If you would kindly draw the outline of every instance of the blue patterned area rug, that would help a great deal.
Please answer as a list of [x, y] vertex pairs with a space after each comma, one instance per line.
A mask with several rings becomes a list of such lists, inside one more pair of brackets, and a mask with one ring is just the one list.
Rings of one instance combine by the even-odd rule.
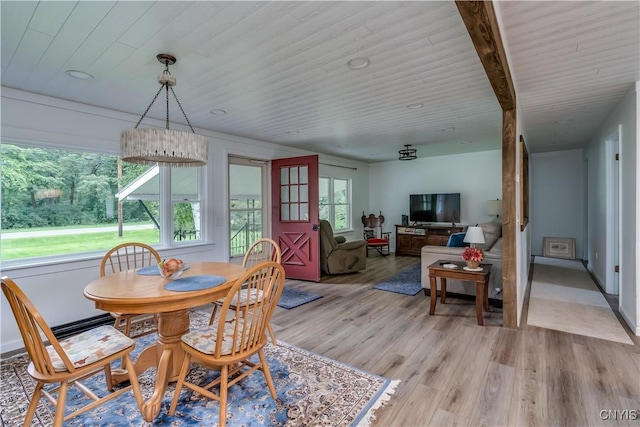
[[[277, 402], [272, 399], [262, 374], [257, 371], [230, 388], [227, 409], [227, 426], [368, 426], [375, 417], [373, 412], [390, 399], [399, 383], [355, 368], [279, 341], [277, 347], [267, 343], [265, 352], [278, 395]], [[187, 389], [183, 390], [175, 417], [167, 414], [176, 384], [171, 382], [166, 391], [159, 417], [152, 423], [145, 422], [139, 412], [131, 391], [97, 408], [66, 422], [64, 426], [213, 426], [218, 425], [219, 404]], [[22, 425], [34, 384], [26, 371], [29, 359], [25, 354], [1, 361], [0, 421], [3, 426]], [[41, 399], [31, 426], [50, 426], [53, 422], [53, 406], [45, 399]], [[139, 376], [144, 399], [150, 397], [154, 388], [155, 368], [150, 368]], [[219, 374], [214, 371], [210, 372], [194, 364], [189, 375], [190, 380], [201, 379], [204, 384]], [[68, 395], [67, 412], [87, 401], [75, 387], [71, 387]], [[101, 393], [106, 393], [104, 378], [102, 374], [83, 382]], [[156, 339], [156, 333], [138, 338], [133, 360], [144, 347]], [[194, 312], [191, 316], [192, 324], [208, 324], [209, 313]]]
[[375, 286], [374, 289], [397, 293], [412, 296], [418, 294], [421, 290], [421, 264], [416, 264], [396, 274], [389, 279]]
[[323, 297], [322, 296], [309, 292], [292, 287], [288, 286], [284, 286], [282, 294], [277, 304], [280, 307], [287, 309], [291, 309], [310, 302], [318, 299]]

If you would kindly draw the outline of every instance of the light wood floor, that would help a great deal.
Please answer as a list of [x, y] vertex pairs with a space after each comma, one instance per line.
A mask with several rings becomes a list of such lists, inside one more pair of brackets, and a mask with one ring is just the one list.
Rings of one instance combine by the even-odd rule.
[[272, 321], [278, 339], [391, 379], [400, 379], [401, 383], [391, 401], [376, 412], [375, 426], [448, 426], [459, 425], [480, 426], [605, 426], [640, 425], [639, 420], [608, 421], [600, 418], [601, 410], [633, 410], [640, 420], [640, 339], [633, 337], [633, 346], [550, 330], [523, 325], [518, 330], [502, 328], [502, 313], [499, 309], [485, 315], [485, 327], [476, 325], [474, 301], [448, 297], [447, 305], [438, 304], [435, 316], [429, 316], [429, 299], [422, 292], [413, 297], [370, 289], [376, 284], [406, 267], [419, 262], [417, 257], [389, 257], [369, 256], [366, 272], [324, 277], [320, 283], [288, 281], [288, 285], [323, 295], [320, 300], [289, 310], [277, 308]]

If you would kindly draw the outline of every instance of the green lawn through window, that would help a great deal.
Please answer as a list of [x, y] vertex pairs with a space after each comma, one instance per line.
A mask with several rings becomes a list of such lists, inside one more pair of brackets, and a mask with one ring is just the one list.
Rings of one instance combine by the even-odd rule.
[[2, 261], [56, 255], [62, 255], [103, 250], [105, 251], [119, 244], [127, 242], [140, 242], [151, 244], [159, 242], [159, 232], [154, 229], [141, 229], [139, 230], [126, 230], [125, 236], [119, 237], [112, 231], [93, 233], [84, 233], [47, 236], [38, 236], [9, 239], [2, 239], [0, 249]]

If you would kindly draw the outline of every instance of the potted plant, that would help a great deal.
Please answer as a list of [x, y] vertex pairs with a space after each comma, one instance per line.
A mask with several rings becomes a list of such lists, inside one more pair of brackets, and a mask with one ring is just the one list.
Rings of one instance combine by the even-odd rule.
[[470, 269], [477, 269], [481, 261], [483, 260], [484, 256], [482, 249], [474, 247], [468, 247], [463, 250], [462, 256], [465, 261], [466, 261], [467, 265]]

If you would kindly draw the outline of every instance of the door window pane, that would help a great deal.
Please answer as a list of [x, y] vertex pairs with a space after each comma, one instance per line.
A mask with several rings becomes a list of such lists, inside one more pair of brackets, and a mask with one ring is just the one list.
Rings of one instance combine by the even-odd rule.
[[[301, 203], [308, 204], [308, 172], [307, 167], [281, 167], [281, 177], [289, 176], [289, 182], [281, 182], [280, 217], [281, 221], [308, 221], [308, 206], [302, 207]], [[304, 183], [299, 183], [300, 178], [304, 179]]]
[[296, 221], [299, 220], [298, 209], [298, 204], [291, 204], [290, 207], [290, 218], [288, 218], [292, 221]]
[[300, 176], [299, 183], [302, 184], [307, 184], [309, 183], [308, 176], [308, 166], [303, 166], [301, 167], [300, 168]]

